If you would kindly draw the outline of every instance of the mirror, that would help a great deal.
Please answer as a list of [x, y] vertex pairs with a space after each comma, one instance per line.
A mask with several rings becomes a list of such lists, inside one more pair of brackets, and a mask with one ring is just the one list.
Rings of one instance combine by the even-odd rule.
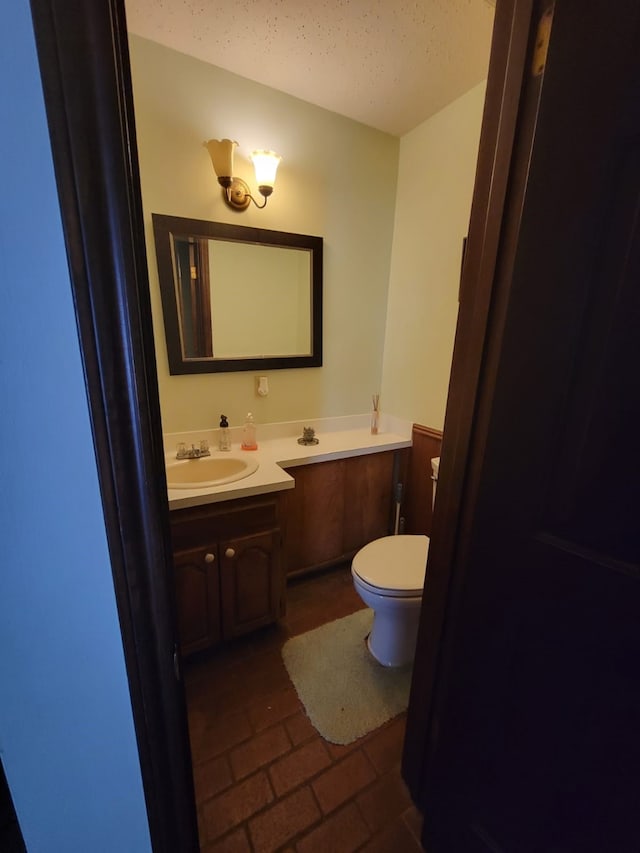
[[170, 374], [260, 370], [322, 366], [322, 238], [291, 233], [152, 214]]

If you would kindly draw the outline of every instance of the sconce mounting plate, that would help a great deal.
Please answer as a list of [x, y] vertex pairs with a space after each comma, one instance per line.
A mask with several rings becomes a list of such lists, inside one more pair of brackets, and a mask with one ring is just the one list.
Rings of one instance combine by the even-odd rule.
[[221, 190], [223, 197], [228, 206], [237, 211], [245, 211], [251, 202], [251, 196], [248, 184], [243, 180], [233, 176], [230, 188]]

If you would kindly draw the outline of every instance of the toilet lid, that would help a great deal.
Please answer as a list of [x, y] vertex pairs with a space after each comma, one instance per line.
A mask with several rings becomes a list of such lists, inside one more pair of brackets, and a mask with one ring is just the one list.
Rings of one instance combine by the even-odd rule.
[[422, 535], [399, 535], [385, 537], [374, 541], [363, 547], [355, 556], [352, 563], [352, 569], [364, 582], [380, 591], [406, 595], [413, 593], [421, 596], [424, 582], [429, 543], [429, 537]]

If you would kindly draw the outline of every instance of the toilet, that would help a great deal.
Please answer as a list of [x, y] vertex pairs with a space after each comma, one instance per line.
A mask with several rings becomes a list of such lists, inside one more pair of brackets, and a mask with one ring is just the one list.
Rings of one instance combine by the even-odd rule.
[[[374, 612], [374, 620], [367, 642], [370, 653], [382, 665], [388, 667], [400, 667], [412, 662], [415, 650], [429, 545], [429, 538], [424, 535], [412, 535], [400, 534], [385, 537], [372, 541], [357, 552], [352, 561], [352, 575], [355, 588], [361, 598]], [[440, 457], [431, 460], [434, 502]]]

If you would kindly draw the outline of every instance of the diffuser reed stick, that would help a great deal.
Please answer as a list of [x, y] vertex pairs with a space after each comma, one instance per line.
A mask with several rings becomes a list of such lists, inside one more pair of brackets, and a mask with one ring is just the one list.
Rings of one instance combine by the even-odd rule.
[[379, 430], [379, 401], [380, 395], [375, 393], [372, 397], [372, 405], [373, 405], [371, 417], [371, 435], [377, 435]]

